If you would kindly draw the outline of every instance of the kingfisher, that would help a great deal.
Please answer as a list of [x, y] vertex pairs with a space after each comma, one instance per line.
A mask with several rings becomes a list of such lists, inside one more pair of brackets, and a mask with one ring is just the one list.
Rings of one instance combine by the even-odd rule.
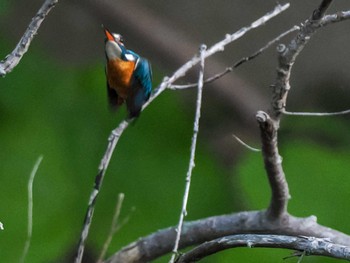
[[131, 119], [139, 116], [143, 105], [149, 99], [152, 89], [152, 73], [151, 66], [147, 59], [142, 57], [130, 50], [126, 49], [123, 38], [120, 34], [110, 32], [107, 28], [103, 27], [106, 38], [105, 39], [105, 52], [107, 61], [106, 66], [107, 91], [109, 103], [112, 109], [116, 109], [126, 101], [128, 116]]

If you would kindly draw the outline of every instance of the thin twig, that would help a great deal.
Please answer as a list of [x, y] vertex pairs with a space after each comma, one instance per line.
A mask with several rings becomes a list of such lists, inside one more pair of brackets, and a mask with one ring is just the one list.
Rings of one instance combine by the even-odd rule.
[[189, 195], [190, 188], [191, 184], [192, 171], [195, 166], [195, 157], [197, 140], [199, 129], [199, 123], [201, 112], [202, 97], [203, 83], [204, 72], [206, 47], [205, 45], [201, 45], [200, 50], [200, 67], [198, 81], [198, 86], [195, 117], [194, 123], [191, 149], [189, 165], [186, 177], [185, 191], [184, 193], [182, 207], [178, 224], [176, 231], [177, 233], [173, 250], [172, 256], [169, 262], [173, 263], [177, 255], [179, 246], [182, 229], [184, 218], [187, 214], [187, 206]]
[[121, 192], [118, 196], [118, 200], [116, 205], [115, 212], [113, 217], [109, 234], [103, 246], [103, 248], [97, 261], [98, 263], [102, 263], [105, 256], [108, 248], [111, 242], [113, 237], [117, 231], [118, 229], [118, 222], [121, 210], [122, 205], [124, 198], [124, 194], [122, 193]]
[[37, 13], [32, 19], [24, 34], [15, 48], [10, 54], [6, 56], [4, 60], [0, 61], [0, 77], [3, 77], [14, 69], [20, 61], [23, 56], [27, 51], [29, 47], [41, 24], [44, 20], [53, 7], [57, 4], [58, 0], [46, 0], [41, 7]]
[[34, 178], [36, 174], [41, 162], [43, 158], [43, 156], [39, 156], [31, 172], [30, 177], [28, 181], [28, 187], [27, 185], [28, 191], [28, 222], [27, 237], [20, 261], [21, 263], [25, 262], [25, 259], [29, 250], [32, 234], [32, 227], [33, 207], [33, 186]]
[[260, 149], [255, 148], [251, 146], [250, 146], [247, 144], [234, 134], [232, 135], [237, 141], [238, 142], [245, 147], [250, 150], [255, 152], [259, 152], [262, 150]]
[[282, 113], [286, 115], [299, 116], [317, 116], [321, 117], [330, 116], [345, 115], [350, 113], [350, 109], [346, 110], [337, 112], [326, 112], [322, 113], [316, 112], [295, 112], [283, 111]]
[[[245, 57], [242, 58], [235, 62], [232, 66], [228, 67], [223, 71], [212, 76], [206, 79], [205, 79], [204, 83], [207, 84], [211, 83], [220, 78], [231, 72], [236, 68], [237, 68], [246, 62], [247, 62], [255, 58], [261, 54], [267, 49], [287, 35], [295, 31], [300, 29], [300, 27], [299, 26], [295, 26], [284, 32], [272, 40], [270, 41], [264, 46], [249, 56]], [[169, 89], [174, 90], [192, 88], [197, 86], [197, 83], [190, 83], [192, 84], [180, 85], [173, 85], [169, 87]]]
[[[123, 120], [116, 129], [112, 131], [108, 141], [108, 145], [105, 153], [102, 159], [97, 176], [95, 178], [95, 184], [91, 192], [89, 201], [81, 233], [76, 256], [75, 263], [80, 263], [83, 255], [85, 244], [89, 231], [97, 198], [102, 185], [106, 170], [107, 169], [112, 155], [120, 137], [129, 125], [130, 120]], [[224, 50], [225, 46], [233, 42], [243, 36], [244, 34], [253, 29], [263, 25], [269, 20], [278, 15], [289, 7], [289, 4], [280, 5], [278, 4], [275, 8], [248, 26], [241, 29], [231, 35], [227, 35], [225, 39], [215, 44], [205, 52], [205, 57], [208, 57], [220, 51]], [[159, 86], [155, 89], [150, 98], [143, 106], [142, 110], [149, 106], [159, 95], [181, 77], [185, 76], [187, 72], [200, 62], [199, 56], [195, 56], [183, 65], [177, 70], [173, 74], [171, 77], [165, 77]]]

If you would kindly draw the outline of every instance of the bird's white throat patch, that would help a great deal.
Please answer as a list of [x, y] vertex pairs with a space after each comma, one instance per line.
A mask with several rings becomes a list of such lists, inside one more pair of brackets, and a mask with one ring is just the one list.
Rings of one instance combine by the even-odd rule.
[[112, 59], [119, 58], [120, 60], [122, 51], [121, 49], [117, 43], [113, 41], [108, 41], [106, 42], [106, 46], [105, 48], [108, 59]]

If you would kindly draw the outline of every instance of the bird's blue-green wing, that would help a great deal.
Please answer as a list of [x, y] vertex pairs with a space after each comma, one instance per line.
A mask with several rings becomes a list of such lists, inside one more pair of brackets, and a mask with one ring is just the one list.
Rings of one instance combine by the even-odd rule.
[[135, 77], [139, 82], [140, 80], [141, 86], [142, 86], [144, 90], [144, 94], [147, 99], [148, 99], [151, 93], [152, 89], [152, 73], [151, 66], [148, 60], [144, 58], [140, 58], [138, 62], [134, 73]]
[[151, 66], [147, 59], [140, 57], [137, 62], [133, 77], [132, 92], [130, 99], [127, 100], [127, 104], [129, 112], [130, 117], [137, 117], [140, 113], [142, 107], [145, 102], [149, 99], [152, 89], [152, 73]]

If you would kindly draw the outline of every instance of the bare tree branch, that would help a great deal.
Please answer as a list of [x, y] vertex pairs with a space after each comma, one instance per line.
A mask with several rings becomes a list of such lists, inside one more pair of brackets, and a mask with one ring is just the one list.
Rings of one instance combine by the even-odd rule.
[[264, 160], [265, 167], [268, 177], [272, 193], [271, 201], [267, 213], [270, 219], [283, 219], [283, 217], [287, 212], [288, 199], [290, 198], [288, 186], [282, 166], [282, 157], [279, 155], [277, 143], [277, 129], [274, 123], [266, 112], [259, 111], [256, 116], [260, 129], [262, 145], [262, 152]]
[[33, 18], [24, 34], [14, 50], [10, 54], [6, 56], [4, 60], [0, 61], [0, 77], [3, 77], [14, 69], [20, 61], [23, 56], [27, 51], [29, 47], [41, 24], [53, 7], [57, 4], [58, 0], [46, 0], [41, 7], [38, 12]]
[[345, 115], [350, 113], [350, 109], [346, 110], [337, 112], [302, 112], [295, 112], [283, 111], [282, 113], [286, 115], [299, 116], [321, 116], [319, 117], [328, 116], [332, 116]]
[[[236, 68], [249, 61], [255, 58], [261, 54], [267, 49], [287, 35], [295, 31], [300, 29], [299, 26], [295, 26], [290, 29], [286, 31], [267, 43], [267, 44], [255, 52], [251, 55], [240, 59], [231, 66], [226, 68], [225, 70], [219, 73], [218, 73], [211, 77], [207, 78], [204, 82], [206, 84], [211, 83], [220, 78], [231, 72]], [[197, 83], [191, 83], [193, 84], [179, 85], [173, 85], [169, 87], [169, 89], [174, 90], [182, 89], [193, 88], [197, 86]]]
[[323, 0], [318, 8], [314, 10], [311, 18], [302, 25], [298, 34], [288, 45], [280, 44], [277, 49], [279, 57], [279, 64], [277, 70], [276, 84], [272, 85], [273, 90], [271, 107], [270, 112], [271, 118], [267, 113], [260, 111], [257, 113], [256, 117], [260, 127], [262, 144], [262, 152], [266, 169], [272, 193], [271, 201], [267, 211], [270, 219], [275, 219], [284, 220], [283, 218], [287, 213], [288, 198], [290, 198], [288, 186], [282, 166], [282, 157], [278, 154], [277, 136], [280, 123], [281, 113], [285, 111], [288, 93], [290, 89], [290, 79], [292, 67], [298, 55], [303, 49], [315, 31], [321, 24], [321, 20], [332, 1], [327, 0]]
[[[132, 120], [123, 120], [116, 129], [112, 131], [108, 141], [108, 145], [99, 167], [99, 171], [95, 179], [95, 184], [91, 192], [89, 201], [79, 241], [75, 263], [80, 263], [83, 255], [85, 244], [89, 231], [97, 198], [102, 185], [106, 170], [107, 170], [111, 157], [122, 133], [126, 130]], [[207, 50], [204, 55], [204, 59], [220, 51], [224, 50], [224, 47], [243, 36], [244, 34], [253, 29], [263, 25], [269, 20], [286, 10], [289, 6], [289, 4], [281, 5], [278, 4], [271, 12], [269, 12], [248, 26], [241, 29], [235, 33], [226, 36], [225, 39], [217, 43]], [[200, 57], [195, 56], [176, 71], [173, 74], [170, 78], [165, 77], [160, 85], [155, 89], [147, 103], [144, 104], [142, 110], [149, 106], [152, 101], [158, 97], [162, 92], [170, 86], [178, 79], [184, 76], [193, 67], [200, 62]]]
[[[228, 231], [240, 233], [245, 232], [262, 233], [266, 232], [288, 234], [294, 233], [315, 236], [328, 237], [336, 241], [349, 244], [350, 237], [331, 229], [317, 225], [313, 218], [303, 219], [297, 219], [287, 214], [286, 209], [288, 196], [288, 187], [276, 191], [273, 195], [274, 202], [272, 202], [267, 212], [259, 212], [241, 213], [230, 219], [229, 224], [236, 223], [229, 227], [220, 222], [223, 217], [215, 217], [214, 222], [210, 219], [196, 222], [184, 223], [185, 232], [181, 232], [179, 248], [209, 240]], [[278, 75], [274, 89], [273, 112], [273, 120], [266, 113], [258, 117], [261, 124], [262, 136], [266, 138], [265, 150], [275, 159], [267, 160], [277, 167], [271, 167], [271, 171], [277, 168], [275, 173], [281, 175], [282, 181], [285, 180], [281, 165], [277, 147], [277, 131], [279, 124], [279, 114], [284, 110], [289, 86], [290, 71], [295, 59], [307, 42], [313, 32], [319, 27], [329, 22], [322, 23], [318, 20], [313, 19], [302, 26], [298, 35], [288, 47], [281, 45], [277, 48], [280, 53]], [[157, 232], [130, 245], [111, 258], [106, 262], [146, 262], [171, 251], [175, 234], [175, 227]], [[94, 191], [93, 190], [87, 215], [87, 232], [92, 218], [94, 204], [103, 180], [104, 175], [117, 142], [122, 133], [128, 126], [129, 122], [125, 121], [111, 134], [108, 148], [102, 162], [99, 173], [96, 179]], [[165, 78], [152, 95], [148, 103], [144, 105], [144, 109], [159, 95], [168, 88], [178, 79], [185, 75], [189, 69], [201, 61], [200, 57], [195, 56], [180, 68], [169, 78]], [[265, 18], [260, 19], [232, 35], [228, 35], [225, 39], [207, 50], [206, 57], [223, 50], [224, 46], [237, 39], [253, 28], [265, 22]], [[319, 7], [318, 15], [313, 16], [313, 18], [322, 17], [328, 5], [324, 4]], [[341, 18], [332, 16], [327, 21], [335, 22], [344, 17], [342, 14]], [[270, 221], [273, 217], [284, 215], [282, 221]], [[83, 231], [86, 240], [87, 233]], [[272, 121], [277, 118], [277, 122]], [[274, 180], [278, 181], [278, 176]], [[275, 14], [273, 12], [267, 15]]]
[[[190, 222], [185, 222], [183, 226], [184, 230], [181, 237], [179, 247], [182, 248], [198, 244], [218, 238], [231, 235], [249, 233], [255, 234], [260, 233], [296, 236], [309, 236], [323, 238], [329, 238], [330, 242], [348, 246], [350, 243], [350, 236], [329, 228], [317, 224], [315, 216], [304, 218], [299, 218], [286, 214], [284, 222], [270, 221], [265, 211], [252, 211], [250, 212], [241, 212], [228, 215], [216, 216]], [[108, 263], [137, 263], [148, 262], [168, 253], [172, 251], [173, 245], [173, 241], [175, 238], [175, 227], [160, 230], [148, 236], [139, 239], [123, 248], [104, 262]]]
[[195, 116], [192, 139], [191, 150], [189, 165], [186, 177], [185, 190], [183, 198], [182, 208], [180, 214], [178, 225], [176, 229], [176, 237], [172, 255], [169, 263], [173, 263], [178, 253], [178, 249], [181, 235], [184, 218], [187, 214], [187, 206], [191, 184], [192, 172], [195, 166], [195, 157], [197, 140], [199, 129], [199, 123], [201, 112], [202, 97], [203, 83], [205, 59], [206, 46], [201, 44], [200, 51], [200, 67], [198, 81], [198, 86], [196, 106]]
[[324, 256], [340, 259], [350, 259], [350, 247], [345, 246], [332, 243], [328, 239], [302, 236], [269, 235], [242, 234], [244, 235], [235, 235], [224, 237], [207, 242], [200, 245], [179, 257], [177, 263], [195, 262], [217, 252], [231, 248], [242, 247], [254, 248], [258, 247], [267, 248], [280, 248], [296, 250], [302, 253], [294, 253], [294, 256], [303, 256], [305, 251], [307, 256], [313, 255]]

